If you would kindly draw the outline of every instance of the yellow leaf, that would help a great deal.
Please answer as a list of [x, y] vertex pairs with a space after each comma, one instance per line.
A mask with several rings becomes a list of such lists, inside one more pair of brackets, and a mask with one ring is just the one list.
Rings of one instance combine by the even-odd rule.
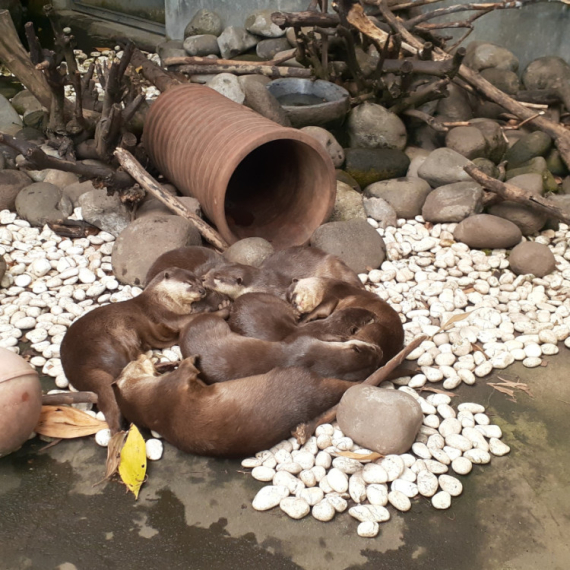
[[130, 491], [138, 498], [139, 491], [145, 478], [147, 463], [145, 441], [135, 425], [131, 424], [126, 440], [120, 455], [119, 474], [121, 478]]
[[68, 406], [59, 406], [43, 405], [40, 417], [34, 431], [40, 434], [51, 437], [68, 439], [90, 435], [108, 427], [107, 423], [96, 419], [84, 412]]

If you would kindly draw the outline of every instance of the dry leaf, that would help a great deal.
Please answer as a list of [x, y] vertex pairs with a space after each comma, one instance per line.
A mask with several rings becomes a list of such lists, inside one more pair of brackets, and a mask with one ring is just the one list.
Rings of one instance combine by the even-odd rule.
[[471, 346], [474, 351], [481, 352], [488, 361], [489, 357], [485, 352], [484, 349], [477, 344], [475, 343], [471, 343]]
[[454, 397], [458, 394], [444, 390], [432, 387], [426, 386], [422, 386], [424, 387], [421, 387], [420, 391], [426, 391], [435, 393], [440, 394], [448, 395], [450, 397]]
[[108, 428], [108, 424], [95, 418], [84, 412], [68, 406], [52, 406], [44, 405], [42, 409], [38, 423], [34, 430], [37, 433], [51, 437], [66, 439], [86, 436], [94, 434], [100, 430]]
[[101, 52], [108, 51], [111, 49], [107, 47], [96, 47], [95, 50]]
[[487, 384], [493, 387], [493, 388], [499, 392], [509, 395], [511, 400], [512, 401], [516, 403], [516, 399], [514, 394], [514, 390], [509, 389], [501, 386], [497, 384], [493, 384], [489, 383]]
[[129, 490], [135, 495], [135, 499], [137, 499], [141, 487], [146, 475], [146, 471], [147, 463], [145, 442], [137, 427], [132, 423], [125, 442], [120, 454], [120, 463], [118, 469], [121, 478]]
[[469, 317], [472, 313], [470, 312], [468, 313], [463, 313], [454, 315], [440, 327], [442, 331], [446, 331], [452, 328], [452, 325], [465, 319]]
[[127, 435], [127, 431], [122, 431], [113, 435], [110, 440], [107, 450], [106, 471], [104, 480], [108, 479], [115, 474], [118, 470], [121, 458], [121, 452]]
[[377, 452], [373, 452], [369, 454], [361, 454], [348, 451], [340, 451], [335, 454], [339, 456], [345, 457], [362, 461], [373, 461], [385, 457], [385, 456]]
[[463, 293], [467, 294], [475, 292], [475, 289], [473, 287], [470, 287], [462, 289]]
[[[496, 385], [509, 387], [510, 388], [514, 388], [522, 391], [526, 393], [529, 397], [534, 398], [534, 397], [529, 388], [527, 384], [518, 381], [514, 382], [504, 378], [498, 377], [502, 382], [500, 383], [496, 383]], [[494, 385], [491, 382], [490, 385]]]

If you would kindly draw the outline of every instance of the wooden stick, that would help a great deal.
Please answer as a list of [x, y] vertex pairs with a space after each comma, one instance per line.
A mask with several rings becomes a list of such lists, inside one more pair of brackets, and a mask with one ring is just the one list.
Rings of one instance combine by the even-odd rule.
[[296, 48], [291, 49], [286, 51], [279, 60], [257, 61], [247, 61], [227, 59], [215, 59], [195, 56], [175, 57], [171, 57], [163, 59], [163, 63], [165, 66], [178, 65], [207, 65], [218, 64], [238, 66], [273, 66], [278, 65], [276, 61], [282, 62], [292, 58], [295, 54]]
[[463, 168], [471, 177], [486, 189], [499, 195], [501, 198], [519, 203], [540, 211], [565, 223], [570, 225], [570, 217], [563, 210], [546, 198], [532, 193], [526, 190], [490, 177], [473, 165], [468, 165]]
[[144, 169], [138, 162], [131, 153], [121, 148], [117, 148], [114, 153], [122, 167], [145, 189], [175, 213], [189, 220], [198, 230], [205, 240], [210, 243], [219, 250], [223, 251], [229, 247], [227, 243], [216, 231], [199, 217], [193, 213], [181, 202], [175, 197], [164, 190]]
[[291, 26], [300, 27], [318, 26], [323, 28], [330, 27], [336, 27], [339, 23], [339, 18], [337, 14], [332, 14], [312, 11], [311, 11], [289, 13], [285, 12], [274, 12], [271, 17], [273, 23], [281, 27], [287, 27]]
[[219, 64], [214, 62], [209, 65], [196, 64], [192, 65], [182, 65], [177, 68], [181, 72], [190, 75], [205, 74], [232, 73], [236, 75], [241, 75], [258, 74], [276, 78], [285, 77], [310, 78], [313, 76], [312, 70], [303, 68], [271, 66], [267, 65], [237, 65]]
[[[387, 379], [412, 351], [420, 345], [423, 341], [428, 339], [428, 335], [422, 335], [417, 337], [381, 368], [376, 371], [360, 384], [365, 385], [377, 386]], [[338, 405], [336, 405], [319, 416], [311, 422], [300, 424], [291, 434], [297, 438], [298, 444], [303, 445], [312, 436], [319, 425], [332, 422], [336, 417]]]
[[176, 78], [171, 74], [161, 69], [158, 65], [151, 61], [146, 57], [138, 49], [134, 49], [131, 58], [131, 63], [136, 70], [140, 69], [144, 77], [152, 83], [162, 92], [183, 83], [180, 79]]
[[73, 392], [61, 393], [42, 395], [42, 405], [68, 405], [82, 403], [98, 404], [98, 397], [96, 393], [84, 391], [82, 392]]

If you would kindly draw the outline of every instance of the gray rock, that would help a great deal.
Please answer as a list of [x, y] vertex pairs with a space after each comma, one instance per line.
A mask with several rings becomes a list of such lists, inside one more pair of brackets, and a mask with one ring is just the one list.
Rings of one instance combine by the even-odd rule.
[[[144, 200], [141, 205], [137, 208], [136, 215], [136, 220], [144, 217], [163, 216], [172, 216], [174, 212], [156, 198], [151, 197]], [[193, 213], [201, 217], [201, 210], [199, 202], [194, 197], [177, 196], [177, 199], [181, 202]], [[177, 193], [173, 192], [174, 196]]]
[[308, 126], [301, 129], [301, 130], [316, 139], [323, 147], [327, 152], [331, 158], [335, 167], [336, 168], [340, 168], [343, 164], [345, 160], [345, 152], [332, 133], [321, 127], [315, 126]]
[[197, 35], [210, 35], [219, 36], [223, 29], [222, 21], [219, 15], [215, 12], [205, 9], [200, 9], [194, 16], [184, 30], [184, 38]]
[[412, 177], [419, 178], [418, 171], [420, 167], [425, 161], [427, 157], [425, 156], [415, 156], [411, 161], [408, 169], [406, 175], [408, 177]]
[[460, 182], [438, 187], [429, 194], [426, 199], [422, 209], [422, 215], [426, 221], [434, 223], [446, 223], [459, 222], [472, 215], [481, 213], [483, 209], [483, 190], [481, 186], [473, 181], [468, 182]]
[[245, 27], [250, 33], [269, 38], [278, 38], [284, 36], [286, 32], [278, 26], [272, 22], [271, 16], [275, 10], [271, 9], [265, 10], [258, 10], [250, 14], [245, 21]]
[[218, 43], [222, 57], [225, 59], [231, 59], [240, 54], [256, 46], [258, 39], [253, 35], [247, 32], [245, 28], [230, 26], [225, 29], [218, 38]]
[[397, 219], [398, 217], [393, 207], [385, 200], [381, 198], [372, 197], [370, 198], [364, 198], [363, 202], [366, 215], [371, 218], [372, 218], [378, 222], [379, 227], [384, 229], [390, 226], [395, 227], [397, 224]]
[[32, 184], [22, 189], [18, 194], [15, 202], [16, 210], [19, 216], [27, 221], [34, 226], [42, 226], [49, 222], [57, 223], [61, 223], [71, 215], [73, 211], [73, 206], [71, 200], [65, 195], [61, 189], [52, 184], [42, 182]]
[[487, 142], [480, 130], [475, 127], [468, 126], [464, 127], [454, 127], [447, 133], [445, 141], [447, 147], [457, 152], [467, 158], [471, 160], [475, 158], [486, 157], [488, 150]]
[[412, 396], [398, 390], [389, 390], [373, 386], [357, 385], [348, 389], [342, 397], [337, 412], [337, 421], [342, 432], [360, 446], [385, 455], [406, 453], [414, 442], [423, 420], [423, 415], [420, 405]]
[[[260, 81], [263, 76], [251, 76], [247, 75], [238, 78], [242, 90], [245, 96], [244, 104], [261, 115], [283, 126], [290, 127], [291, 125], [290, 121], [278, 100], [273, 96], [265, 86], [266, 82]], [[270, 79], [263, 77], [264, 81]]]
[[416, 158], [420, 157], [423, 158], [427, 158], [432, 151], [423, 148], [412, 146], [407, 146], [404, 152], [412, 162]]
[[467, 121], [473, 118], [473, 112], [470, 105], [468, 97], [463, 89], [452, 83], [448, 85], [449, 96], [441, 99], [438, 101], [436, 114], [439, 116], [443, 116], [451, 121]]
[[5, 274], [6, 268], [6, 263], [3, 257], [3, 256], [0, 255], [0, 282], [1, 282]]
[[46, 109], [38, 110], [26, 111], [22, 118], [24, 126], [33, 128], [37, 129], [41, 131], [45, 130], [49, 121], [49, 115]]
[[538, 211], [532, 208], [516, 202], [507, 200], [492, 206], [488, 210], [489, 214], [503, 218], [512, 222], [519, 227], [523, 236], [531, 235], [539, 231], [545, 225], [547, 218], [547, 214]]
[[498, 123], [489, 119], [473, 119], [471, 125], [479, 130], [484, 137], [487, 143], [487, 152], [486, 156], [496, 164], [498, 164], [502, 159], [507, 149], [508, 145], [504, 138], [502, 129]]
[[208, 35], [204, 34], [202, 35], [195, 35], [187, 37], [184, 41], [183, 46], [187, 55], [192, 56], [220, 55], [220, 49], [215, 35]]
[[379, 268], [385, 258], [385, 245], [383, 240], [376, 230], [365, 220], [350, 220], [352, 221], [326, 223], [315, 230], [310, 241], [310, 245], [319, 248], [328, 253], [339, 256], [351, 269], [358, 273], [366, 272], [371, 268]]
[[169, 40], [160, 43], [157, 47], [157, 52], [162, 62], [163, 61], [168, 58], [173, 57], [185, 57], [187, 56], [186, 52], [183, 47], [183, 42], [179, 40]]
[[552, 148], [546, 157], [546, 161], [548, 170], [555, 176], [563, 177], [567, 175], [569, 172], [568, 168], [562, 159], [559, 151], [555, 148]]
[[470, 43], [467, 47], [467, 52], [463, 63], [478, 71], [489, 68], [498, 68], [496, 69], [516, 72], [518, 70], [519, 62], [515, 55], [507, 49], [492, 43], [475, 41]]
[[522, 234], [519, 228], [513, 223], [505, 219], [495, 216], [487, 214], [479, 214], [468, 217], [458, 224], [454, 232], [454, 236], [455, 240], [466, 244], [470, 247], [478, 249], [503, 249], [512, 247], [519, 243], [522, 238]]
[[150, 267], [159, 256], [171, 250], [190, 245], [201, 245], [201, 239], [198, 231], [189, 221], [177, 216], [159, 216], [139, 219], [133, 222], [120, 234], [115, 243], [112, 254], [112, 261], [113, 271], [117, 279], [124, 284], [140, 286], [144, 284], [146, 275]]
[[116, 237], [127, 227], [130, 222], [130, 215], [126, 206], [122, 203], [118, 194], [116, 193], [112, 196], [108, 196], [105, 188], [91, 190], [81, 195], [78, 200], [79, 205], [82, 210], [82, 216], [84, 220], [104, 231], [108, 232]]
[[482, 77], [488, 81], [497, 88], [507, 94], [512, 95], [516, 94], [521, 88], [520, 81], [517, 74], [513, 71], [497, 69], [493, 67], [485, 69], [480, 72]]
[[228, 98], [236, 103], [243, 104], [245, 99], [245, 95], [236, 76], [229, 73], [220, 73], [207, 83], [207, 86]]
[[74, 207], [79, 206], [79, 197], [83, 194], [87, 192], [95, 190], [92, 181], [86, 181], [81, 183], [77, 182], [64, 187], [63, 191], [70, 199]]
[[486, 158], [473, 158], [473, 164], [482, 171], [489, 176], [493, 178], [498, 178], [501, 174], [498, 168], [493, 161]]
[[547, 167], [546, 160], [542, 157], [536, 157], [522, 164], [515, 168], [506, 171], [506, 180], [508, 181], [517, 176], [524, 174], [536, 173], [541, 175], [543, 182], [543, 190], [549, 192], [556, 192], [558, 189], [556, 182]]
[[570, 195], [570, 176], [567, 176], [563, 181], [561, 187], [561, 192], [565, 195]]
[[536, 157], [544, 156], [548, 153], [552, 146], [552, 141], [551, 137], [541, 131], [535, 131], [535, 132], [525, 135], [510, 148], [506, 151], [505, 158], [509, 169], [515, 168]]
[[21, 128], [22, 124], [23, 126], [22, 120], [19, 115], [16, 111], [11, 105], [9, 101], [2, 95], [0, 95], [0, 132], [8, 132], [7, 129], [14, 128], [14, 126]]
[[363, 204], [363, 199], [362, 195], [343, 182], [337, 181], [336, 188], [336, 197], [333, 211], [330, 217], [327, 221], [331, 222], [344, 221], [348, 221], [354, 219], [366, 219], [366, 216]]
[[225, 259], [232, 263], [237, 263], [245, 265], [250, 265], [256, 267], [260, 267], [264, 260], [274, 252], [273, 246], [265, 239], [258, 237], [253, 237], [240, 240], [233, 244], [225, 251], [223, 255]]
[[447, 148], [441, 148], [433, 151], [418, 169], [418, 176], [428, 182], [432, 187], [436, 187], [457, 182], [470, 181], [471, 177], [464, 171], [463, 167], [473, 163], [462, 155], [451, 149]]
[[263, 40], [258, 43], [256, 47], [256, 54], [263, 60], [270, 60], [274, 58], [277, 54], [283, 51], [290, 49], [289, 41], [285, 37], [276, 38]]
[[32, 180], [26, 173], [15, 170], [2, 170], [0, 173], [0, 211], [5, 210], [15, 211], [15, 203], [18, 193], [24, 188], [32, 184]]
[[526, 274], [531, 274], [541, 278], [553, 272], [556, 268], [556, 263], [554, 255], [548, 246], [534, 242], [527, 241], [521, 243], [514, 248], [509, 255], [509, 265], [511, 270], [517, 275]]
[[528, 191], [535, 195], [539, 196], [544, 194], [543, 183], [541, 175], [536, 173], [531, 173], [527, 174], [524, 174], [514, 177], [509, 180], [509, 184], [514, 185], [520, 188]]
[[183, 204], [193, 213], [198, 216], [202, 217], [202, 213], [199, 201], [196, 198], [187, 196], [177, 196], [178, 200]]
[[336, 169], [336, 177], [337, 181], [343, 182], [349, 186], [356, 191], [363, 192], [360, 186], [352, 176], [343, 170]]
[[522, 75], [522, 81], [526, 89], [531, 90], [536, 90], [552, 88], [557, 88], [561, 86], [567, 86], [570, 81], [570, 65], [562, 58], [555, 56], [546, 56], [534, 60], [527, 66]]
[[406, 147], [407, 137], [406, 129], [400, 118], [380, 105], [373, 103], [365, 102], [351, 110], [348, 116], [347, 127], [351, 148], [359, 148], [370, 149], [381, 148], [402, 150]]
[[376, 182], [365, 188], [364, 192], [365, 196], [370, 197], [382, 198], [388, 202], [394, 209], [398, 218], [412, 219], [421, 214], [423, 205], [432, 189], [426, 181], [420, 178], [414, 177], [403, 177]]
[[67, 186], [77, 183], [79, 183], [79, 178], [76, 174], [55, 169], [44, 169], [45, 175], [43, 181], [47, 183], [53, 184], [63, 189]]
[[33, 94], [29, 90], [25, 89], [18, 93], [12, 98], [10, 102], [12, 106], [18, 114], [23, 115], [28, 111], [36, 111], [44, 109], [41, 104]]
[[410, 163], [409, 158], [401, 151], [393, 149], [345, 149], [345, 171], [356, 180], [356, 181], [362, 188], [375, 182], [392, 178], [405, 176]]

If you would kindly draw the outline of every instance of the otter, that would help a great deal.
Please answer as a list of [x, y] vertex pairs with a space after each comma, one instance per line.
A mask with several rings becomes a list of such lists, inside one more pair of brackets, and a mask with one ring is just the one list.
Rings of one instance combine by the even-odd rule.
[[198, 377], [199, 372], [194, 363], [194, 357], [185, 358], [177, 370], [157, 377], [151, 361], [143, 354], [135, 361], [127, 365], [113, 386], [121, 411], [129, 421], [158, 432], [170, 443], [182, 451], [201, 455], [231, 457], [243, 457], [267, 449], [289, 437], [298, 424], [311, 420], [338, 403], [345, 391], [355, 383], [332, 378], [323, 378], [314, 372], [298, 367], [273, 369], [264, 374], [241, 378], [221, 384], [207, 385]]
[[186, 270], [174, 268], [159, 273], [139, 296], [129, 300], [96, 308], [74, 322], [68, 330], [61, 344], [61, 361], [66, 377], [77, 390], [95, 391], [98, 395], [98, 407], [105, 417], [111, 431], [115, 433], [121, 429], [121, 418], [111, 385], [126, 365], [144, 351], [153, 348], [168, 348], [176, 343], [181, 329], [186, 323], [198, 315], [192, 314], [192, 306], [206, 295], [206, 291], [194, 274]]
[[228, 324], [232, 331], [244, 336], [270, 341], [281, 341], [294, 335], [298, 336], [309, 335], [322, 340], [340, 340], [332, 337], [336, 336], [347, 340], [368, 324], [375, 322], [375, 315], [365, 309], [351, 308], [335, 312], [328, 318], [305, 324], [299, 324], [299, 313], [288, 303], [272, 295], [264, 293], [247, 293], [237, 298], [231, 306]]
[[356, 288], [363, 289], [363, 285], [357, 275], [345, 264], [340, 259], [317, 248], [296, 246], [275, 253], [268, 257], [259, 268], [238, 264], [215, 267], [204, 275], [204, 283], [207, 288], [227, 295], [234, 300], [243, 294], [255, 292], [263, 292], [272, 294], [286, 301], [287, 290], [291, 283], [297, 280], [310, 277], [332, 277], [346, 281]]
[[181, 331], [179, 344], [184, 358], [194, 355], [198, 356], [197, 362], [203, 378], [208, 383], [222, 382], [269, 372], [272, 368], [282, 367], [301, 366], [312, 370], [323, 376], [353, 381], [362, 380], [378, 368], [383, 356], [380, 347], [358, 340], [327, 342], [306, 335], [293, 337], [291, 341], [273, 342], [244, 337], [232, 332], [227, 322], [217, 316], [209, 314], [203, 314], [198, 316]]
[[[374, 339], [374, 343], [381, 347], [384, 355], [382, 364], [388, 361], [402, 349], [404, 340], [404, 333], [402, 323], [398, 314], [389, 304], [373, 293], [353, 286], [343, 281], [324, 278], [310, 278], [300, 280], [289, 287], [288, 299], [297, 310], [303, 315], [301, 322], [310, 322], [320, 318], [325, 318], [337, 311], [349, 308], [363, 308], [373, 313], [376, 317], [376, 322], [368, 326], [368, 334]], [[363, 338], [367, 338], [364, 329], [358, 332]]]

